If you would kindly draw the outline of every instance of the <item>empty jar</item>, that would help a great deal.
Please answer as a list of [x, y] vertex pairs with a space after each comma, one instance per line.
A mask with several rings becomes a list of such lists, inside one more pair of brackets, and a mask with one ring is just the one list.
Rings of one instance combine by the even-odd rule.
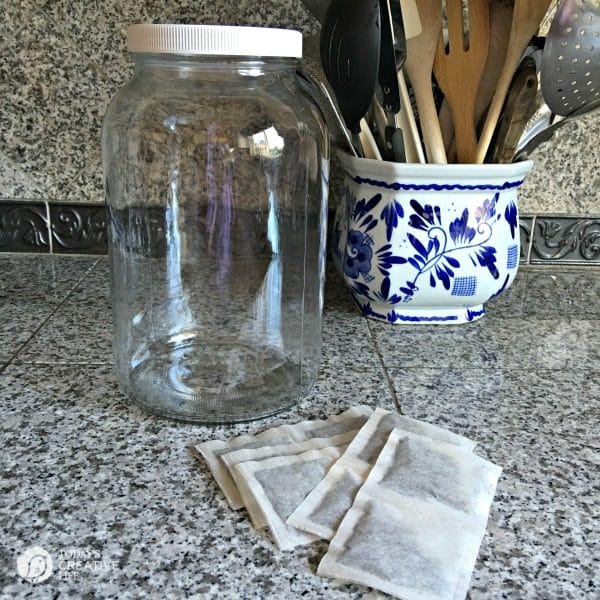
[[135, 59], [135, 73], [114, 98], [104, 119], [103, 154], [109, 225], [115, 358], [120, 382], [132, 401], [153, 412], [177, 419], [208, 423], [241, 421], [266, 416], [293, 404], [309, 390], [316, 379], [320, 361], [329, 149], [327, 135], [320, 113], [304, 93], [297, 77], [302, 41], [300, 33], [281, 29], [187, 25], [135, 25], [128, 30], [128, 46]]

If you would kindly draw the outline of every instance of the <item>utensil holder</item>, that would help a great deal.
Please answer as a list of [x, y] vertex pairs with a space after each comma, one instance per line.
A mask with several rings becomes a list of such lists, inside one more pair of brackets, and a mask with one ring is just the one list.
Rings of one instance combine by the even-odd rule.
[[339, 152], [344, 178], [342, 194], [333, 223], [332, 251], [335, 263], [363, 316], [395, 324], [467, 323], [485, 315], [484, 303], [506, 290], [513, 282], [519, 266], [520, 246], [517, 192], [533, 165], [532, 160], [509, 164], [410, 164], [378, 161], [353, 157]]

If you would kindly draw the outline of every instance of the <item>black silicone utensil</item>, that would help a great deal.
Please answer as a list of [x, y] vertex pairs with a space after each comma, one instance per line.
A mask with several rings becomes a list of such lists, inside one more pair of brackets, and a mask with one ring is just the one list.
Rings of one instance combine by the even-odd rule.
[[403, 16], [401, 9], [401, 3], [393, 0], [389, 2], [389, 4], [392, 22], [392, 26], [394, 37], [394, 45], [396, 57], [396, 69], [399, 70], [403, 67], [406, 60], [406, 37], [404, 25]]
[[386, 112], [388, 123], [384, 131], [384, 140], [386, 159], [401, 162], [406, 162], [406, 152], [404, 134], [400, 122], [399, 114], [402, 109], [398, 72], [403, 66], [406, 59], [406, 45], [399, 0], [380, 0], [381, 22], [381, 40], [379, 74], [379, 81], [383, 106]]
[[[392, 28], [392, 19], [389, 0], [380, 0], [380, 15], [381, 25], [380, 54], [378, 77], [381, 89], [383, 106], [386, 110], [396, 114], [400, 109], [400, 96], [398, 84], [394, 31]], [[397, 0], [392, 0], [398, 4]]]
[[341, 112], [351, 132], [357, 135], [360, 131], [360, 120], [366, 114], [374, 95], [379, 69], [381, 29], [379, 0], [332, 0], [326, 13], [321, 32], [321, 58], [325, 74], [336, 95]]

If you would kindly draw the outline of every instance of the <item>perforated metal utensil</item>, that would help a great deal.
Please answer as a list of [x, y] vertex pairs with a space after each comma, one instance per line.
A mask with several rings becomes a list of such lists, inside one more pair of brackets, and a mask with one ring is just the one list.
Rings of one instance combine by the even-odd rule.
[[567, 117], [557, 116], [551, 116], [550, 123], [541, 128], [540, 127], [534, 135], [530, 134], [526, 139], [526, 143], [519, 141], [513, 162], [517, 162], [529, 158], [532, 152], [540, 145], [552, 139], [556, 131], [573, 120], [595, 112], [600, 112], [600, 98], [572, 112]]
[[552, 112], [561, 116], [566, 116], [581, 109], [586, 105], [600, 99], [600, 0], [561, 0], [546, 37], [541, 63], [541, 84], [544, 100]]

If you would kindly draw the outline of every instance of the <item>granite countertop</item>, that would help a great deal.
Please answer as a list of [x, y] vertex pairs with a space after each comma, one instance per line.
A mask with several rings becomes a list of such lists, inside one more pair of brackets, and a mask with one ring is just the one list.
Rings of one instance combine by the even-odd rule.
[[[177, 424], [152, 417], [129, 405], [118, 387], [111, 365], [111, 326], [107, 258], [0, 255], [0, 441], [2, 449], [0, 511], [0, 595], [4, 598], [111, 597], [198, 598], [379, 598], [372, 590], [320, 578], [314, 573], [327, 545], [318, 543], [284, 553], [275, 550], [267, 534], [253, 530], [245, 514], [232, 512], [203, 462], [190, 453], [190, 446], [203, 440], [257, 431], [276, 424], [326, 416], [358, 403], [397, 409], [410, 416], [438, 424], [479, 441], [477, 452], [504, 467], [471, 583], [470, 598], [597, 598], [600, 560], [599, 420], [600, 412], [600, 270], [521, 269], [511, 290], [490, 304], [487, 317], [463, 326], [391, 326], [364, 319], [356, 312], [334, 272], [329, 273], [324, 320], [324, 346], [321, 376], [311, 395], [292, 410], [261, 422], [216, 428]], [[17, 559], [30, 546], [41, 546], [51, 555], [55, 569], [48, 580], [34, 585], [17, 575]]]

